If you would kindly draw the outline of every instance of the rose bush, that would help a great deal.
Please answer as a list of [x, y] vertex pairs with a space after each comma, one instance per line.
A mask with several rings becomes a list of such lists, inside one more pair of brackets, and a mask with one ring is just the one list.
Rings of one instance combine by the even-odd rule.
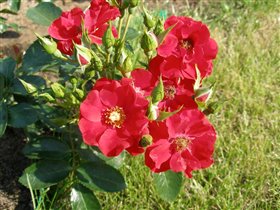
[[[131, 22], [138, 5], [137, 0], [117, 1], [93, 0], [85, 11], [79, 8], [74, 8], [67, 12], [63, 12], [51, 3], [42, 3], [37, 8], [48, 10], [50, 4], [57, 13], [49, 27], [49, 36], [43, 37], [37, 34], [38, 40], [28, 49], [18, 70], [20, 79], [15, 78], [27, 97], [23, 98], [36, 114], [37, 118], [21, 124], [27, 131], [29, 141], [23, 151], [26, 156], [36, 161], [26, 169], [19, 181], [33, 192], [43, 188], [55, 193], [54, 202], [45, 204], [50, 208], [59, 203], [70, 193], [72, 209], [99, 209], [100, 205], [93, 192], [98, 191], [115, 192], [125, 189], [125, 181], [118, 169], [125, 155], [144, 155], [146, 164], [154, 174], [156, 186], [161, 197], [166, 200], [175, 199], [182, 184], [181, 172], [188, 178], [192, 178], [192, 171], [207, 168], [212, 164], [216, 132], [206, 116], [214, 111], [212, 104], [208, 102], [212, 93], [213, 86], [203, 87], [203, 80], [212, 74], [213, 67], [212, 60], [217, 56], [217, 44], [210, 36], [210, 32], [206, 25], [189, 17], [171, 16], [164, 21], [158, 16], [154, 17], [144, 9], [142, 18], [143, 24], [131, 27]], [[32, 75], [43, 82], [39, 85], [27, 77], [39, 71], [43, 72], [52, 69], [56, 79], [49, 80], [36, 75]], [[167, 197], [162, 191], [168, 191], [171, 186], [165, 183], [177, 180], [175, 193]], [[33, 199], [34, 208], [40, 204]], [[41, 62], [35, 60], [36, 55]], [[79, 206], [81, 200], [85, 201]]]

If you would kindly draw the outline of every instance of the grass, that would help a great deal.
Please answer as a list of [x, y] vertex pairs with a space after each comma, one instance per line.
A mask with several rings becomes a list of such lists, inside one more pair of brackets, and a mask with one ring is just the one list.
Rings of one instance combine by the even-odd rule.
[[219, 45], [219, 53], [214, 65], [213, 77], [209, 79], [217, 81], [215, 94], [213, 100], [225, 101], [221, 112], [209, 118], [217, 130], [218, 136], [214, 158], [216, 163], [208, 170], [193, 172], [193, 179], [185, 179], [185, 183], [177, 200], [172, 203], [166, 203], [157, 196], [152, 181], [152, 173], [144, 166], [143, 157], [128, 158], [126, 165], [122, 168], [122, 172], [126, 178], [129, 187], [121, 193], [107, 194], [98, 194], [104, 209], [132, 210], [157, 209], [172, 210], [187, 209], [280, 209], [280, 112], [280, 76], [279, 72], [280, 42], [280, 4], [279, 0], [255, 1], [244, 0], [242, 1], [203, 1], [193, 6], [180, 6], [176, 15], [189, 15], [210, 25], [212, 37], [216, 39]]

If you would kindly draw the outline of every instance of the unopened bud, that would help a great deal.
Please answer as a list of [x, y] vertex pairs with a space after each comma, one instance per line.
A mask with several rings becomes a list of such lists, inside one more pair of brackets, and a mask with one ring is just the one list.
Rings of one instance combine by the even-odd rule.
[[139, 4], [139, 0], [130, 0], [129, 4], [131, 8], [135, 7]]
[[206, 102], [210, 99], [213, 92], [213, 85], [209, 86], [211, 87], [202, 87], [196, 90], [195, 91], [195, 101], [201, 103], [208, 103]]
[[27, 93], [32, 94], [36, 93], [37, 92], [37, 88], [32, 84], [24, 81], [25, 80], [19, 79], [18, 80], [20, 81], [27, 92]]
[[61, 84], [57, 83], [53, 83], [51, 86], [51, 88], [55, 96], [55, 97], [59, 98], [63, 98], [65, 94], [65, 89]]
[[121, 54], [118, 54], [118, 60], [116, 61], [117, 63], [117, 69], [121, 71], [122, 71], [124, 67], [123, 67], [125, 59], [127, 58], [127, 55], [125, 51], [120, 51], [122, 52], [118, 52]]
[[77, 55], [76, 54], [77, 58], [77, 59], [80, 65], [82, 66], [89, 65], [91, 61], [92, 57], [92, 55], [91, 50], [81, 45], [74, 44], [74, 45], [76, 49]]
[[158, 46], [158, 44], [157, 37], [151, 32], [145, 32], [141, 40], [141, 46], [144, 51], [147, 52], [155, 50]]
[[152, 104], [151, 101], [148, 107], [147, 114], [149, 120], [156, 120], [158, 118], [159, 114], [159, 112], [157, 104]]
[[47, 37], [42, 37], [38, 34], [35, 35], [38, 37], [38, 38], [41, 44], [47, 53], [52, 54], [57, 50], [57, 43], [51, 39], [45, 38]]
[[95, 69], [86, 69], [85, 74], [87, 79], [90, 79], [94, 77], [95, 75]]
[[127, 56], [125, 60], [124, 60], [122, 72], [125, 73], [131, 72], [133, 69], [133, 64], [131, 59], [130, 56]]
[[114, 6], [119, 7], [121, 4], [121, 0], [111, 0], [110, 3]]
[[164, 24], [163, 20], [159, 18], [156, 24], [154, 31], [155, 35], [157, 36], [162, 33], [165, 29], [164, 28]]
[[108, 25], [108, 27], [102, 38], [102, 42], [106, 49], [108, 49], [112, 47], [115, 43], [115, 39], [113, 34], [112, 31], [111, 22], [109, 27]]
[[58, 49], [53, 53], [53, 56], [63, 60], [67, 60], [68, 59], [64, 56], [63, 55]]
[[156, 87], [153, 89], [152, 94], [152, 104], [156, 104], [160, 102], [162, 99], [163, 101], [164, 95], [164, 87], [163, 82], [161, 76], [160, 79]]
[[146, 147], [152, 144], [153, 140], [152, 136], [148, 134], [144, 135], [143, 135], [139, 143], [140, 146], [142, 147]]
[[74, 77], [73, 77], [69, 79], [71, 80], [70, 81], [73, 86], [76, 86], [78, 84], [78, 80]]
[[103, 69], [103, 64], [100, 58], [93, 52], [92, 53], [92, 60], [94, 67], [97, 71], [102, 71]]
[[146, 10], [145, 8], [144, 11], [144, 15], [143, 13], [144, 20], [144, 24], [149, 30], [155, 26], [155, 22], [153, 18], [154, 17], [150, 15]]

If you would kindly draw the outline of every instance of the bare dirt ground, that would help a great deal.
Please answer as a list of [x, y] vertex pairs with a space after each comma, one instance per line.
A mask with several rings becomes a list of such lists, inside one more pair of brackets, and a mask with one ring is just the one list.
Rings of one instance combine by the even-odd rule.
[[[9, 22], [18, 24], [20, 27], [19, 32], [10, 31], [0, 34], [0, 52], [10, 56], [15, 56], [14, 53], [13, 46], [17, 46], [21, 50], [25, 51], [31, 43], [36, 40], [35, 32], [41, 35], [47, 35], [48, 33], [47, 31], [48, 27], [35, 24], [25, 16], [26, 13], [29, 8], [36, 6], [37, 2], [33, 0], [22, 0], [21, 7], [17, 15], [5, 15], [8, 19]], [[69, 10], [74, 7], [79, 7], [85, 9], [89, 4], [89, 0], [71, 1], [73, 0], [64, 0], [64, 5], [62, 0], [58, 0], [54, 3], [58, 6], [63, 10]], [[4, 8], [5, 4], [1, 4], [0, 7]]]
[[24, 135], [22, 130], [18, 130], [8, 129], [5, 134], [0, 140], [0, 210], [14, 210], [12, 209], [20, 210], [27, 210], [31, 209], [29, 203], [30, 205], [30, 199], [29, 190], [18, 183], [18, 179], [21, 175], [25, 167], [29, 164], [29, 160], [22, 155], [21, 151], [25, 143], [24, 140]]

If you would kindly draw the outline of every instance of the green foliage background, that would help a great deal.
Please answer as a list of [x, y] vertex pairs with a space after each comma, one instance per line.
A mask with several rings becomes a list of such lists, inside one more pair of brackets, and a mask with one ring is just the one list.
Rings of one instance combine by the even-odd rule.
[[279, 71], [280, 63], [279, 59], [280, 55], [280, 0], [255, 1], [243, 0], [241, 1], [201, 1], [195, 5], [183, 4], [175, 9], [176, 15], [189, 15], [210, 25], [211, 34], [213, 38], [217, 40], [219, 47], [219, 53], [214, 65], [213, 77], [208, 79], [217, 81], [214, 95], [212, 100], [217, 100], [225, 101], [221, 111], [217, 114], [210, 117], [217, 130], [218, 136], [215, 154], [215, 164], [209, 169], [199, 172], [193, 172], [193, 179], [185, 179], [185, 183], [179, 197], [174, 203], [168, 204], [159, 198], [152, 183], [152, 175], [148, 168], [144, 166], [144, 161], [142, 157], [131, 157], [121, 169], [128, 183], [128, 188], [122, 192], [112, 194], [98, 193], [99, 199], [104, 209], [140, 210], [149, 209], [175, 210], [184, 209], [280, 209], [280, 125], [280, 76]]

